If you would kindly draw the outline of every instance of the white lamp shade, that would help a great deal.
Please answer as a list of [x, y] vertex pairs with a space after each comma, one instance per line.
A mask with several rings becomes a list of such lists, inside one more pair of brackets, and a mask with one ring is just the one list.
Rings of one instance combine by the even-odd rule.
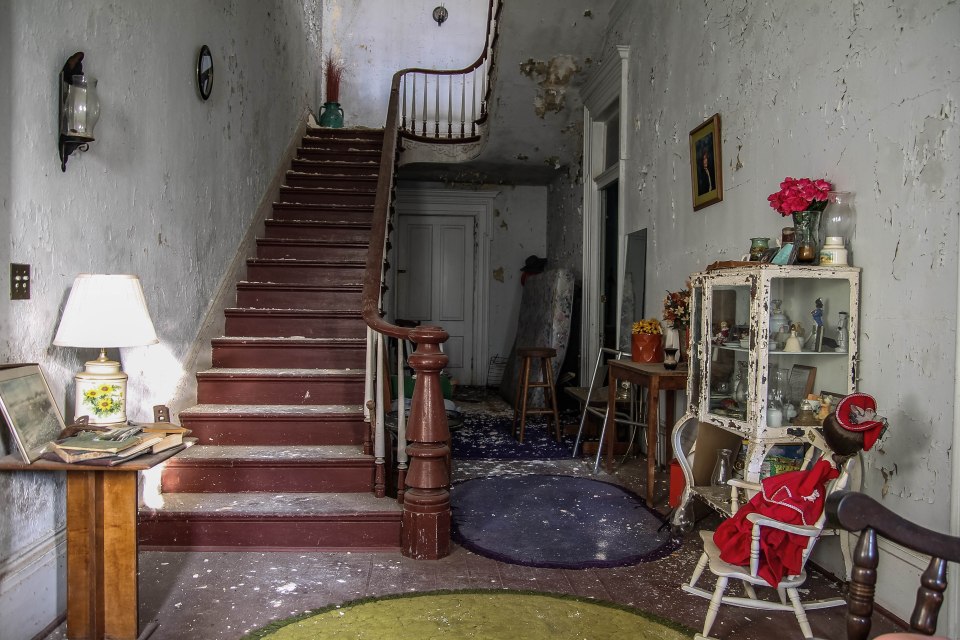
[[53, 344], [59, 346], [96, 348], [131, 347], [158, 343], [158, 339], [146, 304], [139, 279], [132, 275], [80, 274], [76, 278], [65, 307]]

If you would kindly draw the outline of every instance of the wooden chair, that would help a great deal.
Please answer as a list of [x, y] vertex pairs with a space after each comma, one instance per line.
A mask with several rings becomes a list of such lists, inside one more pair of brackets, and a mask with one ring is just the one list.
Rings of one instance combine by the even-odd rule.
[[[689, 582], [681, 587], [684, 591], [711, 600], [705, 618], [702, 634], [695, 635], [695, 640], [711, 640], [710, 631], [722, 604], [768, 611], [792, 611], [796, 617], [804, 638], [812, 638], [812, 630], [807, 619], [806, 611], [844, 605], [845, 601], [840, 597], [813, 601], [802, 601], [798, 589], [806, 580], [805, 565], [818, 539], [824, 532], [826, 517], [825, 511], [815, 524], [806, 526], [787, 524], [756, 513], [748, 514], [747, 519], [752, 523], [750, 565], [745, 567], [724, 562], [720, 557], [720, 550], [713, 539], [713, 531], [700, 531], [704, 549]], [[765, 579], [759, 575], [761, 537], [765, 526], [805, 537], [809, 540], [802, 555], [801, 570], [796, 574], [783, 577], [776, 587], [779, 601], [757, 597], [756, 587], [770, 587]], [[827, 484], [827, 496], [846, 487], [855, 458], [851, 458], [841, 466], [839, 476]], [[713, 592], [695, 586], [707, 567], [717, 577]], [[725, 593], [730, 579], [741, 580], [747, 597], [730, 596]], [[739, 488], [757, 492], [761, 485], [731, 479], [732, 495], [736, 497]], [[738, 503], [734, 497], [731, 507], [736, 510]]]
[[910, 632], [880, 635], [876, 640], [887, 640], [930, 637], [936, 631], [938, 615], [947, 585], [946, 578], [947, 562], [960, 562], [960, 538], [933, 531], [902, 518], [869, 496], [858, 492], [838, 491], [828, 497], [825, 508], [829, 523], [851, 532], [860, 532], [860, 538], [854, 552], [849, 592], [847, 619], [847, 640], [866, 640], [871, 627], [879, 553], [877, 539], [878, 535], [914, 551], [931, 556], [930, 563], [921, 577], [914, 609], [910, 621]]

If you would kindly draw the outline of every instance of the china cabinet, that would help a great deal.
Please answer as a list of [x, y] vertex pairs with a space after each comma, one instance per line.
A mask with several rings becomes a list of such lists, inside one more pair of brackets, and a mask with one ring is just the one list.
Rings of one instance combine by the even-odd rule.
[[673, 429], [673, 443], [686, 483], [677, 517], [681, 518], [689, 500], [695, 496], [722, 513], [730, 513], [730, 488], [709, 482], [719, 448], [741, 453], [734, 465], [736, 475], [752, 483], [779, 471], [770, 450], [777, 445], [811, 445], [825, 450], [815, 409], [803, 401], [813, 391], [839, 397], [856, 390], [858, 357], [859, 269], [854, 267], [792, 266], [742, 264], [692, 274], [692, 310], [686, 412]]

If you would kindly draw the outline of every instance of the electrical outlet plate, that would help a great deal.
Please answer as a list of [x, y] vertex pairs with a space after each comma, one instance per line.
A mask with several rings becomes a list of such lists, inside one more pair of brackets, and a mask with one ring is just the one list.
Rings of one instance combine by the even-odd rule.
[[23, 300], [30, 299], [30, 265], [11, 263], [10, 268], [10, 300]]

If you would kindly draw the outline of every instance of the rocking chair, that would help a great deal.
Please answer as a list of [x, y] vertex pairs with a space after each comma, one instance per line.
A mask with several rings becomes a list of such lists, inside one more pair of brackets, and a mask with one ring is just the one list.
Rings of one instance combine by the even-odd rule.
[[[805, 565], [816, 542], [824, 531], [826, 514], [822, 513], [815, 524], [807, 526], [788, 524], [757, 513], [750, 513], [746, 518], [752, 525], [749, 567], [727, 563], [720, 558], [721, 550], [714, 541], [714, 531], [700, 531], [704, 549], [688, 584], [682, 585], [684, 591], [711, 600], [705, 618], [702, 634], [695, 635], [695, 640], [714, 640], [709, 634], [722, 604], [769, 611], [792, 611], [796, 617], [804, 638], [812, 638], [812, 630], [807, 619], [806, 611], [844, 605], [845, 601], [841, 598], [802, 602], [798, 589], [806, 580]], [[776, 585], [779, 601], [759, 598], [755, 586], [770, 586], [766, 579], [760, 575], [761, 537], [767, 527], [807, 538], [807, 542], [801, 556], [800, 572], [782, 577]], [[846, 487], [854, 460], [853, 457], [841, 466], [838, 477], [827, 484], [827, 496]], [[760, 485], [735, 479], [730, 481], [732, 489], [732, 508], [737, 511], [739, 489], [756, 492], [760, 490]], [[695, 585], [707, 567], [717, 578], [715, 587], [712, 593]], [[730, 596], [725, 594], [730, 579], [741, 580], [747, 597]]]
[[908, 632], [879, 635], [876, 640], [888, 639], [929, 638], [936, 632], [938, 614], [945, 597], [947, 562], [960, 562], [960, 538], [931, 530], [905, 519], [865, 494], [839, 490], [829, 497], [825, 506], [828, 522], [849, 531], [861, 533], [854, 553], [847, 616], [847, 640], [865, 640], [870, 632], [879, 557], [878, 536], [886, 538], [905, 547], [931, 557], [928, 567], [922, 574]]

